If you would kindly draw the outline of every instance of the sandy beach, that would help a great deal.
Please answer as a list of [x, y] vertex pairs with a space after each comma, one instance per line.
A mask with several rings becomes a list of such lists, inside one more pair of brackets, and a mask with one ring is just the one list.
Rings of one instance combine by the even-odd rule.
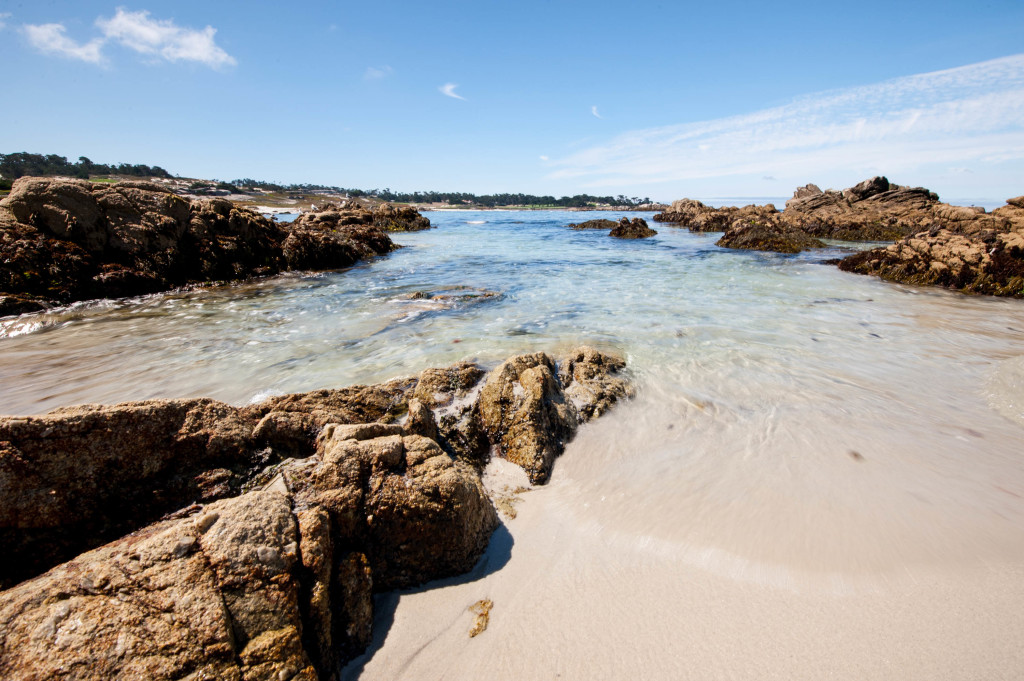
[[[1014, 679], [1024, 667], [1024, 622], [1019, 614], [1024, 601], [1024, 550], [1019, 540], [1022, 497], [989, 481], [994, 499], [988, 511], [980, 511], [967, 496], [930, 516], [907, 491], [881, 491], [885, 514], [877, 513], [865, 491], [862, 508], [841, 508], [850, 495], [819, 508], [769, 494], [729, 502], [709, 512], [690, 506], [704, 524], [685, 517], [659, 517], [651, 499], [612, 499], [613, 482], [581, 493], [594, 467], [587, 457], [602, 440], [615, 437], [617, 416], [591, 426], [568, 450], [549, 485], [523, 494], [514, 519], [506, 517], [475, 573], [411, 591], [379, 596], [374, 642], [367, 655], [347, 667], [345, 678], [376, 679], [960, 679]], [[487, 631], [470, 639], [475, 616], [469, 608], [480, 599], [493, 600]], [[491, 471], [491, 483], [516, 485], [505, 470]], [[655, 531], [637, 536], [633, 530], [646, 514]], [[819, 552], [817, 544], [832, 533], [834, 541]], [[868, 466], [841, 461], [858, 474]], [[605, 501], [611, 513], [594, 512]]]

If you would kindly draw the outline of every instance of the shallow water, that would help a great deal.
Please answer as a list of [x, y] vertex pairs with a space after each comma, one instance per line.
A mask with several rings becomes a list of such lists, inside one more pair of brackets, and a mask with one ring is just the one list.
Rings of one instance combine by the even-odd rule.
[[932, 566], [968, 568], [1024, 558], [1024, 302], [973, 297], [894, 285], [822, 264], [854, 245], [793, 256], [724, 250], [713, 245], [717, 237], [659, 224], [654, 239], [619, 242], [598, 231], [571, 231], [564, 224], [620, 214], [485, 211], [429, 213], [438, 230], [393, 235], [406, 248], [342, 272], [278, 277], [259, 282], [90, 305], [0, 321], [0, 413], [27, 414], [75, 403], [203, 395], [241, 404], [268, 394], [379, 381], [466, 359], [491, 365], [519, 351], [559, 351], [584, 343], [626, 355], [639, 395], [583, 430], [557, 464], [551, 487], [534, 493], [563, 526], [623, 550], [642, 551], [728, 579], [783, 588], [860, 589], [865, 580], [905, 578]]

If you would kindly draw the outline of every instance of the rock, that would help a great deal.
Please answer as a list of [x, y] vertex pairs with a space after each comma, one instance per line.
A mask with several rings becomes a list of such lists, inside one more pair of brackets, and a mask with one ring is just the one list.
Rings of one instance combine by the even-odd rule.
[[[582, 346], [566, 356], [559, 370], [545, 353], [511, 358], [483, 380], [483, 370], [466, 363], [383, 384], [282, 396], [241, 409], [210, 400], [158, 400], [109, 406], [83, 405], [36, 417], [0, 419], [0, 515], [5, 583], [35, 577], [0, 593], [0, 678], [303, 679], [329, 678], [339, 666], [362, 652], [370, 641], [374, 592], [415, 585], [472, 569], [499, 520], [481, 482], [479, 450], [491, 433], [505, 454], [531, 467], [531, 478], [541, 482], [579, 421], [596, 416], [630, 391], [617, 374], [623, 361]], [[82, 548], [93, 550], [39, 574]], [[98, 543], [132, 530], [128, 535], [95, 549]], [[404, 426], [393, 421], [408, 410]]]
[[[987, 214], [983, 209], [935, 204], [931, 210], [931, 220], [926, 222], [928, 228], [910, 235], [887, 247], [863, 251], [843, 259], [838, 265], [845, 271], [876, 275], [888, 280], [907, 284], [940, 286], [970, 293], [1012, 297], [1024, 297], [1024, 198], [1009, 199], [1006, 205]], [[911, 189], [906, 191], [922, 198], [923, 189]]]
[[313, 417], [311, 421], [304, 419], [295, 422], [295, 426], [289, 432], [296, 437], [304, 438], [309, 448], [313, 447], [316, 434], [327, 423], [365, 423], [377, 421], [392, 422], [407, 412], [409, 395], [417, 387], [418, 378], [403, 378], [376, 385], [366, 386], [360, 385], [337, 389], [324, 389], [272, 397], [260, 403], [243, 408], [240, 412], [247, 417], [258, 421], [275, 412], [304, 414]]
[[349, 221], [301, 217], [292, 224], [279, 224], [220, 198], [185, 200], [160, 185], [146, 182], [92, 183], [81, 180], [24, 177], [16, 180], [9, 196], [0, 202], [0, 297], [20, 297], [20, 308], [7, 304], [0, 312], [96, 298], [145, 294], [201, 282], [232, 280], [273, 274], [289, 269], [336, 269], [366, 257], [390, 252], [396, 247], [377, 224], [422, 224], [405, 209], [384, 210], [377, 215], [360, 208], [359, 217]]
[[[776, 226], [781, 233], [804, 232], [812, 237], [846, 240], [891, 240], [898, 239], [930, 226], [935, 218], [935, 210], [941, 206], [936, 195], [926, 189], [902, 187], [889, 182], [887, 178], [879, 176], [864, 181], [841, 192], [830, 190], [823, 191], [813, 183], [798, 188], [781, 214], [772, 205], [758, 206], [711, 208], [691, 199], [676, 200], [667, 212], [653, 216], [655, 220], [680, 224], [695, 232], [724, 231], [754, 222]], [[752, 242], [776, 243], [787, 250], [796, 246], [775, 234], [770, 240], [752, 238]], [[745, 228], [741, 234], [749, 237], [750, 228]], [[776, 245], [763, 250], [776, 250]]]
[[255, 492], [207, 506], [205, 518], [217, 517], [205, 527], [191, 518], [162, 522], [83, 555], [39, 577], [0, 594], [0, 678], [102, 680], [114, 678], [177, 679], [216, 678], [220, 679], [279, 678], [317, 680], [313, 660], [304, 648], [297, 526], [287, 498], [275, 493]]
[[0, 295], [0, 317], [23, 314], [40, 311], [46, 309], [47, 305], [42, 301], [29, 297], [17, 295]]
[[1024, 298], [1024, 228], [1000, 233], [964, 234], [941, 228], [916, 234], [887, 247], [856, 253], [839, 262], [840, 269], [850, 272], [876, 275], [891, 281], [915, 285], [933, 285], [959, 290], [963, 292]]
[[616, 238], [627, 239], [634, 239], [647, 238], [656, 235], [656, 231], [649, 228], [645, 220], [638, 218], [629, 219], [624, 217], [619, 222], [617, 226], [611, 231], [609, 235]]
[[784, 226], [776, 221], [765, 222], [753, 221], [736, 221], [715, 244], [727, 248], [766, 251], [785, 253], [797, 253], [803, 250], [813, 248], [824, 248], [825, 244], [819, 240], [810, 236], [804, 232]]
[[406, 435], [417, 435], [428, 438], [435, 441], [439, 440], [438, 429], [433, 411], [428, 408], [418, 400], [412, 399], [409, 403], [408, 419], [404, 427]]
[[381, 230], [393, 232], [419, 231], [432, 228], [429, 219], [421, 215], [416, 209], [406, 206], [399, 207], [385, 203], [374, 208], [372, 212], [373, 225]]
[[208, 399], [146, 401], [109, 406], [89, 405], [60, 409], [40, 417], [0, 418], [0, 527], [0, 540], [5, 548], [0, 559], [0, 585], [10, 585], [200, 499], [236, 494], [259, 459], [253, 455], [250, 434], [253, 426], [240, 417], [236, 408]]
[[881, 176], [877, 176], [864, 181], [842, 192], [844, 198], [851, 202], [859, 201], [890, 190], [890, 184], [887, 178]]
[[499, 447], [499, 455], [523, 468], [535, 485], [547, 482], [554, 459], [562, 450], [575, 431], [579, 418], [572, 403], [567, 401], [555, 378], [555, 364], [544, 352], [518, 356], [505, 361], [489, 375], [481, 393], [480, 411], [484, 428], [493, 443]]
[[624, 365], [623, 360], [584, 346], [572, 351], [562, 359], [560, 368], [544, 353], [521, 355], [508, 359], [489, 374], [480, 395], [479, 409], [482, 425], [498, 455], [522, 467], [528, 474], [533, 484], [543, 484], [548, 480], [554, 459], [561, 454], [579, 424], [603, 413], [617, 400], [632, 394], [630, 388], [617, 374]]
[[847, 240], [895, 240], [918, 231], [932, 222], [935, 209], [940, 206], [936, 195], [926, 189], [902, 187], [892, 184], [886, 177], [876, 176], [840, 192], [829, 190], [824, 192], [804, 191], [813, 185], [796, 190], [792, 199], [788, 200], [782, 218], [788, 227], [806, 232], [814, 237]]
[[317, 270], [336, 269], [349, 266], [368, 257], [385, 254], [397, 248], [384, 232], [374, 227], [352, 226], [334, 230], [311, 227], [306, 223], [296, 219], [296, 223], [290, 230], [282, 245], [282, 253], [289, 270]]
[[320, 461], [313, 469], [304, 468], [292, 479], [299, 503], [320, 506], [330, 514], [335, 546], [362, 546], [373, 578], [373, 589], [382, 590], [408, 586], [469, 570], [481, 555], [497, 522], [497, 514], [487, 497], [476, 469], [444, 452], [436, 442], [420, 435], [401, 435], [401, 428], [389, 431], [386, 425], [377, 430], [335, 428], [322, 439]]
[[490, 443], [481, 421], [478, 398], [485, 372], [473, 364], [462, 363], [443, 369], [428, 369], [421, 373], [414, 393], [415, 399], [433, 411], [438, 433], [437, 440], [445, 450], [472, 465], [482, 468], [490, 448]]
[[612, 220], [604, 219], [596, 219], [578, 223], [571, 223], [567, 226], [574, 230], [604, 229], [611, 230], [617, 227], [618, 223]]
[[581, 422], [600, 416], [619, 400], [633, 396], [632, 390], [627, 381], [618, 375], [625, 366], [625, 361], [620, 358], [602, 353], [589, 346], [582, 346], [575, 349], [558, 361], [558, 377], [566, 396], [572, 403]]
[[[0, 675], [6, 678], [37, 673], [43, 678], [66, 678], [59, 670], [85, 664], [99, 679], [135, 672], [147, 678], [178, 678], [199, 668], [214, 677], [268, 678], [286, 668], [312, 679], [360, 653], [369, 642], [372, 619], [372, 591], [409, 586], [469, 570], [480, 557], [498, 520], [475, 469], [444, 452], [434, 441], [417, 435], [403, 436], [399, 426], [388, 424], [333, 425], [320, 441], [320, 453], [309, 462], [290, 461], [278, 469], [285, 492], [261, 491], [207, 505], [192, 516], [161, 522], [91, 552], [0, 594]], [[60, 640], [56, 653], [37, 660], [23, 638], [37, 636], [39, 627], [52, 619], [51, 602], [65, 603], [75, 624], [66, 636], [57, 621], [42, 646]]]
[[698, 201], [690, 199], [683, 199], [674, 202], [668, 212], [656, 215], [652, 218], [658, 221], [674, 223], [686, 227], [693, 232], [712, 232], [725, 231], [738, 220], [749, 219], [765, 219], [778, 213], [773, 205], [758, 206], [750, 205], [741, 208], [733, 207], [725, 207], [718, 209], [709, 207]]
[[810, 183], [802, 187], [797, 188], [794, 192], [793, 198], [798, 199], [807, 198], [807, 197], [819, 195], [823, 193], [821, 189], [815, 184]]

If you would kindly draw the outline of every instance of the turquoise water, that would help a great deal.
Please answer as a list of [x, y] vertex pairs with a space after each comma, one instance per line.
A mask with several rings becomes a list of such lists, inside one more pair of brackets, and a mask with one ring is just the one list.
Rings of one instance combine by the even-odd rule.
[[584, 431], [556, 469], [555, 481], [573, 481], [566, 498], [592, 505], [587, 515], [634, 535], [704, 545], [778, 565], [802, 556], [800, 564], [827, 571], [842, 565], [886, 566], [895, 560], [965, 559], [1019, 551], [1024, 544], [1024, 303], [904, 287], [841, 272], [822, 261], [848, 252], [840, 246], [793, 256], [719, 249], [714, 236], [656, 224], [656, 238], [621, 242], [599, 231], [571, 231], [565, 224], [618, 213], [462, 211], [428, 213], [437, 229], [393, 236], [405, 248], [341, 272], [287, 275], [252, 283], [94, 304], [0, 321], [0, 414], [32, 414], [67, 404], [206, 395], [240, 405], [270, 394], [380, 381], [465, 359], [492, 365], [517, 352], [544, 350], [554, 353], [585, 343], [626, 356], [639, 397]]

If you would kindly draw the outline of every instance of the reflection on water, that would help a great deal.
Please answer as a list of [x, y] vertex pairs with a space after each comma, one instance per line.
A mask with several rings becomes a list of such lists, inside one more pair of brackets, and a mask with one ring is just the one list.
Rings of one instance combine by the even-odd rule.
[[564, 349], [583, 342], [625, 354], [640, 389], [637, 400], [584, 430], [555, 470], [555, 485], [564, 485], [567, 514], [628, 536], [686, 546], [727, 569], [797, 562], [810, 570], [886, 569], [895, 560], [998, 558], [1024, 548], [1024, 416], [1022, 412], [1024, 304], [902, 287], [839, 271], [820, 262], [841, 252], [837, 248], [796, 256], [728, 251], [713, 246], [717, 237], [660, 225], [653, 240], [617, 241], [599, 232], [565, 230], [578, 212], [437, 212], [429, 215], [440, 229], [394, 236], [406, 248], [343, 272], [283, 276], [254, 283], [96, 304], [0, 321], [0, 412], [26, 414], [74, 403], [205, 395], [240, 404], [265, 394], [378, 381], [465, 359], [491, 364], [519, 351]]

